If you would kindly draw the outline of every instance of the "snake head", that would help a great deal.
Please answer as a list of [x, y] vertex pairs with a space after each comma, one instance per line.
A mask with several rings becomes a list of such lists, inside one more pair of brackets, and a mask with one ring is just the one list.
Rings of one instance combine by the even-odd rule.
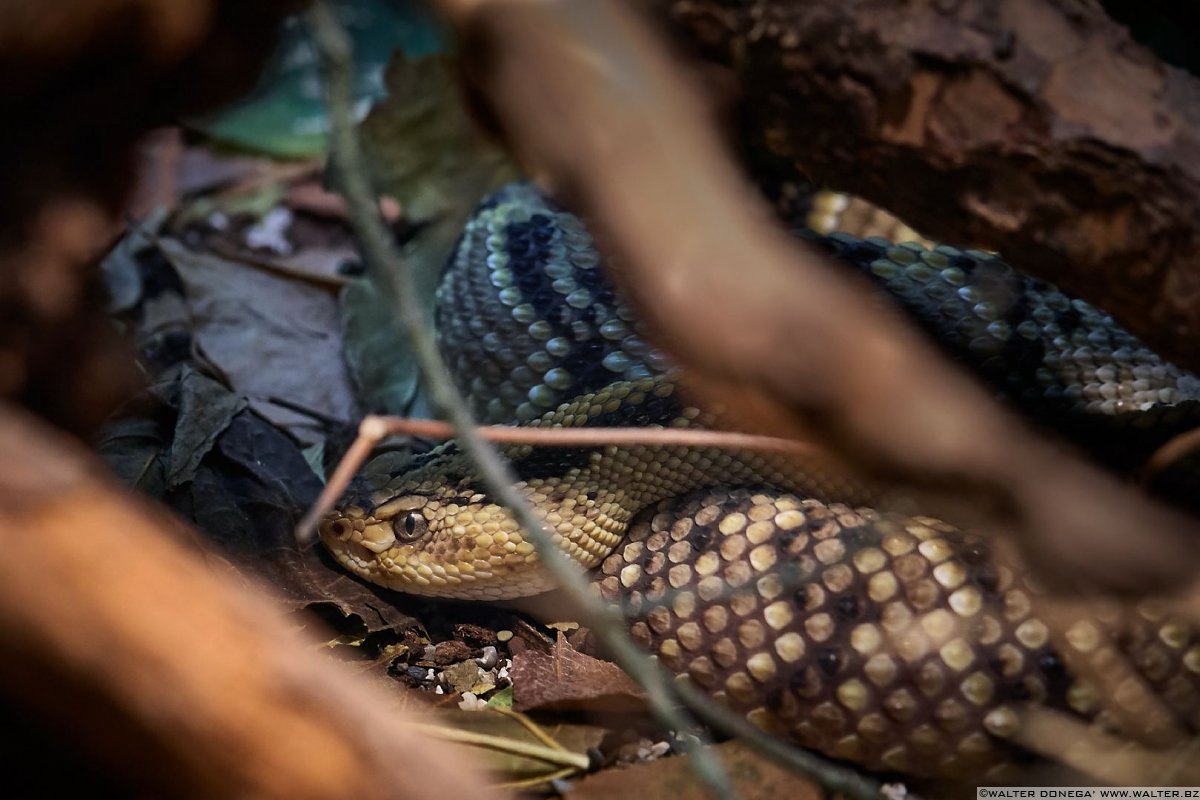
[[537, 559], [534, 549], [509, 513], [482, 494], [431, 481], [386, 491], [375, 503], [351, 503], [328, 514], [318, 528], [323, 543], [341, 565], [369, 581], [411, 594], [452, 598], [494, 600], [534, 594], [554, 588]]

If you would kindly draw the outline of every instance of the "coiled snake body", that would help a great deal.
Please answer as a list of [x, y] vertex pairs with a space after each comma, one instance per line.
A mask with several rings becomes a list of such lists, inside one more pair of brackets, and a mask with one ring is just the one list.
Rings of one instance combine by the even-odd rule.
[[[1033, 608], [1036, 592], [1015, 564], [997, 562], [983, 540], [938, 520], [873, 511], [874, 492], [815, 456], [800, 463], [756, 454], [692, 448], [605, 447], [566, 449], [507, 446], [522, 488], [569, 554], [595, 571], [599, 592], [629, 608], [632, 635], [664, 663], [764, 727], [815, 749], [874, 768], [935, 776], [999, 776], [1021, 752], [1007, 742], [1020, 727], [1022, 704], [1035, 703], [1117, 725], [1098, 700], [1095, 684], [1072, 677]], [[438, 290], [437, 322], [441, 344], [477, 414], [487, 421], [545, 425], [705, 425], [708, 417], [680, 401], [664, 360], [644, 342], [634, 318], [599, 272], [600, 260], [583, 225], [526, 184], [509, 186], [484, 201], [464, 233]], [[990, 254], [809, 234], [839, 257], [877, 279], [922, 325], [1015, 404], [1079, 440], [1118, 470], [1135, 464], [1174, 433], [1200, 422], [1200, 381], [1158, 358], [1104, 314], [1042, 283], [1022, 277]], [[358, 495], [321, 524], [321, 538], [341, 564], [369, 581], [414, 594], [498, 600], [552, 589], [520, 527], [480, 489], [470, 462], [450, 443], [417, 457], [397, 476], [366, 471]], [[1130, 697], [1148, 690], [1165, 699], [1169, 723], [1185, 731], [1200, 728], [1200, 636], [1149, 605], [1132, 621], [1081, 615], [1065, 628], [1073, 663], [1126, 663]]]

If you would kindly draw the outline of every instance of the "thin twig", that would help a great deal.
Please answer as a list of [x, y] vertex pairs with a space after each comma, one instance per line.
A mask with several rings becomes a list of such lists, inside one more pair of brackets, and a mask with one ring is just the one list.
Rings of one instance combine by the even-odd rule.
[[350, 282], [352, 278], [339, 274], [318, 272], [294, 266], [284, 260], [276, 260], [242, 252], [218, 239], [209, 248], [213, 253], [229, 261], [286, 278], [309, 284], [336, 293]]
[[510, 718], [516, 721], [532, 735], [548, 747], [563, 749], [562, 745], [526, 715], [508, 708], [494, 707], [490, 711]]
[[1038, 706], [1026, 705], [1021, 710], [1021, 725], [1013, 736], [1014, 742], [1034, 752], [1068, 766], [1096, 779], [1119, 785], [1175, 785], [1200, 781], [1200, 775], [1189, 762], [1181, 767], [1180, 756], [1186, 749], [1150, 750], [1122, 737], [1112, 736], [1065, 713]]
[[571, 767], [564, 767], [562, 769], [542, 775], [528, 778], [520, 780], [508, 781], [497, 784], [497, 788], [506, 789], [522, 789], [531, 788], [554, 781], [570, 777], [578, 771]]
[[314, 533], [320, 521], [332, 507], [370, 454], [375, 442], [369, 438], [359, 435], [339, 462], [334, 472], [328, 479], [319, 497], [298, 524], [295, 533], [296, 540], [301, 547], [308, 547], [314, 540]]
[[763, 731], [685, 682], [677, 684], [676, 689], [680, 696], [704, 723], [740, 740], [760, 754], [794, 771], [813, 777], [832, 793], [839, 793], [856, 798], [880, 798], [880, 782], [856, 770], [835, 765], [818, 753], [792, 746], [782, 740]]
[[[825, 448], [792, 439], [727, 431], [680, 428], [605, 427], [573, 428], [493, 425], [476, 427], [475, 432], [480, 438], [494, 443], [517, 444], [550, 447], [591, 447], [609, 445], [628, 447], [679, 447], [736, 449], [804, 456], [834, 457]], [[434, 420], [376, 416], [368, 416], [363, 420], [361, 429], [365, 435], [380, 439], [386, 436], [404, 434], [437, 439], [452, 438], [457, 433], [449, 424]]]
[[[497, 426], [476, 426], [473, 432], [482, 439], [493, 443], [520, 444], [548, 447], [642, 446], [659, 447], [706, 447], [776, 453], [799, 457], [818, 457], [833, 460], [834, 456], [818, 446], [794, 440], [735, 432], [692, 429], [613, 427], [579, 428]], [[362, 420], [356, 441], [343, 457], [318, 499], [297, 527], [296, 538], [303, 547], [312, 543], [316, 526], [335, 503], [375, 446], [387, 436], [404, 434], [444, 440], [457, 435], [454, 427], [442, 421], [371, 415]]]
[[1187, 431], [1172, 437], [1158, 448], [1146, 461], [1139, 472], [1140, 481], [1144, 485], [1151, 484], [1160, 474], [1184, 459], [1196, 453], [1200, 448], [1200, 428]]
[[[510, 509], [519, 525], [529, 534], [543, 565], [589, 618], [589, 623], [609, 648], [615, 660], [645, 689], [650, 707], [665, 727], [681, 731], [692, 727], [691, 716], [674, 706], [671, 682], [664, 671], [630, 640], [620, 615], [589, 592], [579, 566], [557, 547], [523, 495], [514, 488], [515, 476], [493, 448], [474, 433], [475, 422], [452, 382], [435, 343], [410, 270], [397, 251], [390, 235], [380, 216], [376, 197], [368, 181], [365, 160], [352, 123], [354, 75], [350, 40], [327, 2], [316, 2], [306, 14], [323, 67], [323, 78], [330, 119], [330, 148], [339, 167], [339, 187], [347, 202], [349, 217], [373, 276], [396, 305], [398, 317], [409, 337], [427, 385], [433, 407], [454, 426], [463, 449], [477, 465], [483, 484], [494, 499]], [[732, 785], [721, 763], [700, 747], [690, 749], [691, 764], [700, 778], [720, 797], [733, 798]]]

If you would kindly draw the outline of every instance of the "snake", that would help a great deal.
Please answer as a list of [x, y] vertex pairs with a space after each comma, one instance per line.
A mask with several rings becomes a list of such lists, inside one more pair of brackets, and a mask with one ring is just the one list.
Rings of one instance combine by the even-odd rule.
[[[880, 491], [818, 455], [799, 457], [704, 447], [603, 446], [568, 448], [503, 445], [521, 489], [562, 550], [592, 572], [595, 591], [624, 609], [632, 638], [664, 665], [769, 732], [868, 769], [926, 777], [1005, 778], [1033, 757], [1018, 740], [1025, 709], [1035, 705], [1079, 717], [1105, 730], [1121, 730], [1121, 720], [1101, 695], [1162, 697], [1165, 726], [1178, 731], [1200, 731], [1200, 636], [1185, 622], [1148, 600], [1132, 616], [1082, 612], [1056, 638], [1036, 602], [1043, 591], [1020, 564], [1000, 556], [986, 538], [933, 517], [880, 510]], [[721, 412], [689, 404], [676, 367], [651, 345], [636, 315], [605, 276], [603, 260], [584, 223], [528, 182], [505, 186], [481, 201], [456, 244], [437, 290], [435, 316], [439, 345], [475, 415], [484, 421], [532, 426], [713, 427]], [[796, 233], [869, 280], [1000, 398], [1080, 446], [1113, 471], [1129, 471], [1170, 438], [1200, 424], [1200, 379], [1160, 358], [1100, 309], [1017, 271], [993, 253], [800, 230]], [[367, 581], [412, 595], [490, 601], [534, 595], [555, 588], [526, 533], [483, 487], [471, 461], [453, 440], [413, 457], [399, 470], [368, 465], [318, 529], [338, 564]], [[1067, 665], [1127, 663], [1115, 689]]]

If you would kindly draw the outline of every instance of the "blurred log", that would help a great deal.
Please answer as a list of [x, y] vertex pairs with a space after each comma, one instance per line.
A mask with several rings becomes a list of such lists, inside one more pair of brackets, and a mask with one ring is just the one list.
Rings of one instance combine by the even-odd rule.
[[145, 131], [184, 115], [207, 111], [251, 89], [274, 46], [281, 19], [305, 5], [304, 0], [263, 0], [252, 4], [225, 0], [117, 0], [101, 3], [90, 0], [0, 0], [5, 25], [0, 29], [0, 109], [6, 122], [0, 132], [0, 215], [6, 235], [0, 235], [0, 247], [18, 244], [27, 224], [44, 204], [66, 194], [99, 202], [112, 216], [120, 212], [132, 183], [133, 144]]
[[890, 210], [926, 236], [1001, 251], [1010, 263], [1092, 301], [1177, 364], [1200, 371], [1200, 80], [1162, 63], [1105, 15], [1099, 3], [1070, 0], [964, 0], [925, 2], [882, 0], [755, 0], [655, 0], [650, 4], [688, 40], [736, 71], [750, 123], [774, 153], [792, 160], [815, 180], [866, 198]]
[[268, 0], [246, 3], [229, 0], [55, 0], [0, 0], [0, 118], [0, 239], [0, 398], [20, 403], [67, 430], [85, 437], [131, 390], [137, 378], [132, 362], [104, 311], [104, 291], [93, 263], [118, 234], [133, 184], [136, 140], [152, 127], [212, 108], [251, 88], [273, 47], [279, 22], [303, 0]]
[[492, 797], [465, 755], [406, 726], [413, 716], [397, 708], [396, 695], [372, 691], [356, 676], [333, 661], [316, 642], [300, 636], [265, 593], [221, 578], [180, 540], [181, 524], [136, 502], [99, 475], [103, 469], [69, 443], [11, 407], [0, 407], [0, 528], [5, 532], [0, 550], [0, 640], [5, 641], [5, 656], [0, 662], [0, 696], [23, 707], [152, 796], [302, 798]]
[[1158, 589], [1191, 580], [1200, 555], [1196, 526], [1032, 435], [961, 374], [947, 366], [920, 337], [871, 300], [866, 289], [773, 226], [770, 211], [735, 167], [714, 133], [704, 105], [656, 39], [619, 2], [580, 0], [546, 3], [511, 0], [441, 0], [460, 33], [466, 73], [510, 144], [529, 169], [595, 224], [606, 249], [618, 258], [614, 276], [665, 345], [710, 392], [757, 410], [760, 426], [778, 435], [817, 435], [864, 470], [920, 490], [932, 509], [957, 519], [981, 511], [991, 527], [1017, 536], [1033, 563], [1060, 588], [1087, 585], [1123, 591]]

